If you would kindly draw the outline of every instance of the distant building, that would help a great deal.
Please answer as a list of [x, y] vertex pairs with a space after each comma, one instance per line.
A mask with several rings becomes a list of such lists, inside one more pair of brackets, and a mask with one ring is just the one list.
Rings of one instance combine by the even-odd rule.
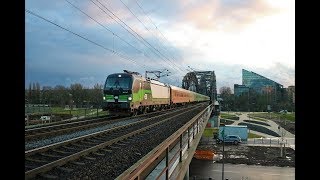
[[288, 86], [287, 90], [289, 102], [293, 102], [291, 103], [295, 104], [295, 86]]
[[283, 88], [283, 85], [280, 84], [274, 81], [256, 73], [242, 69], [242, 84], [254, 90], [259, 93], [261, 93], [267, 90], [279, 91], [279, 90]]
[[265, 93], [271, 96], [273, 101], [277, 101], [278, 97], [280, 97], [282, 93], [283, 89], [283, 85], [280, 84], [270, 79], [258, 74], [251, 71], [248, 71], [244, 69], [242, 69], [242, 84], [260, 94]]
[[244, 85], [234, 84], [234, 94], [235, 96], [239, 96], [245, 93], [248, 93], [249, 91], [249, 87], [248, 87]]

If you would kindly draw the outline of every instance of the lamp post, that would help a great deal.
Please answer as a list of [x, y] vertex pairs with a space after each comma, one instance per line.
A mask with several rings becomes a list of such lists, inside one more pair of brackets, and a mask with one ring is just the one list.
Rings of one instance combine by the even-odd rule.
[[223, 124], [223, 129], [221, 133], [222, 134], [223, 142], [222, 141], [223, 145], [222, 158], [222, 180], [224, 180], [224, 152], [225, 154], [224, 149], [225, 141], [224, 143], [225, 139], [225, 134], [224, 136], [225, 132], [224, 134], [225, 130], [225, 126]]
[[73, 102], [72, 98], [72, 94], [70, 92], [69, 95], [69, 99], [70, 97], [69, 102], [69, 104], [70, 108], [69, 106], [70, 111], [70, 115], [71, 115], [72, 105], [73, 105], [72, 100]]
[[248, 112], [250, 112], [250, 96], [249, 91], [251, 90], [248, 90]]
[[87, 106], [86, 105], [86, 101], [84, 100], [83, 102], [85, 106], [85, 119], [86, 117], [86, 112]]

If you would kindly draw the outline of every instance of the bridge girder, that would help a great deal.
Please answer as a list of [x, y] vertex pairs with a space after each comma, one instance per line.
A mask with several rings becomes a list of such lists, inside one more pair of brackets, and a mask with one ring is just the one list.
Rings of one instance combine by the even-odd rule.
[[196, 92], [202, 94], [209, 96], [211, 99], [212, 100], [216, 101], [217, 97], [216, 82], [216, 77], [214, 71], [194, 71], [192, 72], [188, 72], [184, 77], [182, 83], [182, 88]]

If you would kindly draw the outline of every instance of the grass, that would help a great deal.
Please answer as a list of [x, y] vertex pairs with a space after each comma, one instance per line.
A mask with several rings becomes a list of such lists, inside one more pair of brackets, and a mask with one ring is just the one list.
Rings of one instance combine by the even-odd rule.
[[253, 133], [248, 133], [248, 138], [260, 138], [265, 136], [261, 136]]
[[268, 120], [257, 117], [251, 115], [251, 114], [247, 116], [249, 116], [249, 117], [255, 120], [265, 121], [266, 122]]
[[238, 116], [231, 114], [223, 113], [219, 114], [221, 115], [221, 119], [222, 118], [228, 119], [235, 118]]
[[[213, 134], [218, 134], [219, 129], [217, 128], [205, 128], [203, 135], [205, 137], [213, 137]], [[263, 137], [265, 136], [261, 136], [253, 133], [248, 133], [248, 138], [258, 138]]]
[[253, 113], [255, 114], [250, 114], [250, 117], [257, 118], [255, 117], [269, 119], [274, 119], [279, 120], [277, 119], [285, 120], [283, 119], [294, 122], [295, 120], [295, 114], [293, 113], [285, 113], [287, 114], [279, 113]]
[[217, 134], [219, 129], [217, 128], [205, 128], [203, 135], [205, 137], [213, 137], [213, 134]]
[[[86, 109], [79, 108], [81, 109], [72, 110], [71, 113], [74, 116], [72, 117], [76, 117], [85, 116], [85, 118], [96, 117], [97, 117], [97, 109]], [[70, 114], [70, 110], [65, 110], [62, 108], [58, 107], [54, 107], [53, 109], [52, 107], [52, 114]], [[107, 115], [110, 113], [107, 111], [101, 111], [101, 109], [99, 109], [98, 116], [100, 116], [98, 117]], [[33, 125], [29, 125], [25, 127], [32, 127], [41, 126], [45, 124], [35, 124]], [[53, 121], [50, 123], [45, 123], [48, 124], [59, 124], [62, 122], [60, 121]]]
[[[90, 109], [82, 108], [78, 108], [71, 110], [70, 109], [68, 110], [65, 109], [60, 107], [52, 107], [51, 110], [52, 110], [52, 114], [70, 114], [70, 112], [73, 116], [77, 117], [75, 116], [85, 116], [86, 114], [86, 117], [91, 117], [96, 116], [97, 109]], [[99, 111], [99, 116], [106, 115], [109, 113], [106, 111]]]

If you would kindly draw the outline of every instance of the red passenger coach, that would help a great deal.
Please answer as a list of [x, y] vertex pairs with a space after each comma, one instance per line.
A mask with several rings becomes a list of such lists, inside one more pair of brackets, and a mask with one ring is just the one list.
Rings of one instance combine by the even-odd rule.
[[170, 86], [171, 91], [170, 95], [171, 93], [171, 100], [173, 104], [179, 104], [192, 102], [194, 101], [194, 97], [193, 92], [188, 90], [184, 89], [174, 86]]

